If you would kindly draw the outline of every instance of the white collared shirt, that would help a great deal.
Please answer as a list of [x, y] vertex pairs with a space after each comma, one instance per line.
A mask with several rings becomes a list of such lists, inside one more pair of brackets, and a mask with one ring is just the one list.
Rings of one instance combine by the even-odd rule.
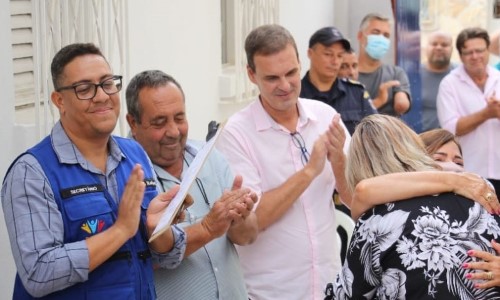
[[[339, 250], [336, 239], [336, 225], [332, 195], [336, 183], [331, 166], [327, 159], [324, 169], [282, 217], [259, 234], [255, 242], [250, 245], [237, 247], [241, 262], [250, 299], [323, 299], [326, 283], [333, 281], [341, 266]], [[228, 161], [234, 174], [242, 174], [243, 184], [260, 195], [281, 185], [290, 177], [303, 168], [300, 149], [294, 145], [289, 131], [271, 118], [258, 99], [244, 109], [233, 115], [225, 126], [217, 145]], [[333, 108], [319, 101], [298, 99], [299, 118], [296, 130], [303, 137], [307, 150], [311, 153], [313, 145], [317, 138], [326, 131], [336, 112]], [[344, 126], [346, 134], [345, 152], [350, 142], [350, 136]]]
[[[466, 72], [463, 66], [459, 66], [443, 79], [440, 85], [437, 100], [437, 107], [438, 117], [441, 127], [455, 134], [457, 123], [459, 119], [483, 109], [487, 106], [487, 100], [494, 92], [496, 98], [500, 98], [500, 72], [489, 66], [487, 67], [488, 77], [483, 91], [482, 92]], [[462, 148], [465, 169], [490, 179], [500, 179], [500, 119], [489, 119], [470, 132], [458, 138]]]

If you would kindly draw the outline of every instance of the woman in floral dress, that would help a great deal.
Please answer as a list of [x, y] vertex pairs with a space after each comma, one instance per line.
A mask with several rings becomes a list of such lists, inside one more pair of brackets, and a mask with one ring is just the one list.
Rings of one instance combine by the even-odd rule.
[[[466, 254], [471, 251], [481, 250], [494, 254], [490, 241], [497, 238], [500, 233], [499, 217], [489, 213], [478, 203], [452, 193], [444, 193], [440, 195], [417, 197], [406, 200], [376, 206], [363, 215], [357, 224], [342, 271], [332, 285], [327, 298], [335, 296], [335, 299], [500, 299], [500, 288], [476, 289], [477, 281], [470, 280], [469, 271], [461, 266], [472, 262], [474, 258]], [[364, 179], [391, 173], [404, 172], [431, 171], [435, 169], [435, 162], [426, 154], [423, 143], [416, 134], [397, 118], [383, 115], [374, 115], [366, 118], [359, 124], [352, 138], [348, 159], [346, 173], [350, 187], [354, 190], [357, 184]], [[480, 280], [491, 279], [489, 272], [481, 272]], [[490, 199], [492, 196], [487, 192], [483, 197]]]

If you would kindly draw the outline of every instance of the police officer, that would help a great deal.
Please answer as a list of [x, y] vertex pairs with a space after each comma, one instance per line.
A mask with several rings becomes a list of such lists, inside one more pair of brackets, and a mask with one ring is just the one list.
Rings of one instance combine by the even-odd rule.
[[344, 38], [338, 29], [334, 27], [324, 27], [315, 32], [310, 38], [309, 43], [308, 56], [310, 60], [310, 68], [302, 80], [302, 87], [300, 97], [305, 98], [319, 100], [331, 106], [341, 114], [342, 120], [351, 134], [353, 133], [356, 125], [365, 116], [377, 113], [376, 109], [371, 104], [369, 95], [362, 84], [351, 79], [341, 79], [337, 77], [343, 60], [343, 54], [351, 49], [349, 41]]

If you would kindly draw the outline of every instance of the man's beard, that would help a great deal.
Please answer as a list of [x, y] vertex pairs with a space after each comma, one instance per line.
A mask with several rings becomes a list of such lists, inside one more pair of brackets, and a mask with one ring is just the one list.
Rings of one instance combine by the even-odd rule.
[[449, 66], [450, 62], [450, 58], [441, 58], [439, 59], [432, 59], [430, 62], [430, 64], [437, 68], [443, 68]]

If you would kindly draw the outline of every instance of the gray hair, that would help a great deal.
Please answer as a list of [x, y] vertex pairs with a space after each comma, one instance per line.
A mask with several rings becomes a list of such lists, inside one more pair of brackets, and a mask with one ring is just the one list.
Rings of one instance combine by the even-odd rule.
[[377, 13], [369, 13], [363, 18], [360, 24], [360, 31], [364, 31], [368, 26], [368, 25], [372, 20], [376, 20], [390, 23], [390, 19], [389, 18]]
[[134, 118], [137, 123], [141, 124], [141, 119], [142, 111], [139, 100], [139, 95], [140, 91], [144, 88], [154, 88], [158, 87], [165, 86], [171, 83], [177, 86], [181, 92], [184, 99], [185, 99], [185, 96], [181, 86], [173, 77], [159, 70], [146, 70], [134, 76], [128, 85], [126, 91], [126, 101], [128, 113]]

